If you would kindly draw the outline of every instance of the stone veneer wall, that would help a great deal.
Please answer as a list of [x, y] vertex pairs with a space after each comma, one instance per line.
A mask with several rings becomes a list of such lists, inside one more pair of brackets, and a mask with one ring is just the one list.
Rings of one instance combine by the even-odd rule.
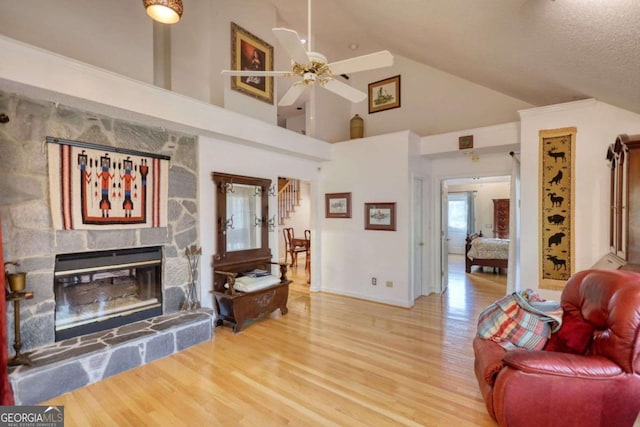
[[[18, 270], [27, 272], [26, 289], [34, 292], [34, 299], [21, 302], [21, 322], [22, 352], [55, 342], [54, 315], [53, 269], [56, 254], [119, 248], [159, 245], [164, 247], [163, 293], [165, 313], [177, 311], [184, 297], [188, 278], [188, 266], [183, 249], [193, 244], [199, 244], [197, 192], [197, 137], [181, 134], [164, 129], [116, 119], [69, 107], [0, 91], [0, 112], [9, 116], [10, 121], [0, 125], [0, 214], [2, 219], [4, 252], [4, 261], [18, 261], [21, 265]], [[49, 136], [172, 156], [169, 173], [168, 228], [158, 228], [100, 231], [55, 231], [52, 227], [48, 189], [48, 170], [46, 145], [44, 139]], [[13, 304], [7, 304], [7, 330], [10, 357], [13, 353]]]

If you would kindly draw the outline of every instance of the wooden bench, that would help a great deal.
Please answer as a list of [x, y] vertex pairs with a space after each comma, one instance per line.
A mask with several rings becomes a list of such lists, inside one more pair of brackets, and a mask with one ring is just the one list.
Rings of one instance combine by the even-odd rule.
[[[234, 333], [240, 332], [246, 320], [255, 319], [279, 309], [283, 316], [287, 313], [288, 292], [290, 281], [286, 278], [287, 264], [271, 262], [271, 255], [268, 256], [228, 263], [222, 262], [215, 263], [214, 276], [214, 287], [212, 292], [214, 296], [217, 314], [215, 325], [220, 327], [226, 321], [234, 323]], [[279, 265], [280, 273], [279, 282], [256, 291], [242, 292], [235, 289], [236, 279], [245, 272], [257, 269], [270, 271], [272, 265]]]

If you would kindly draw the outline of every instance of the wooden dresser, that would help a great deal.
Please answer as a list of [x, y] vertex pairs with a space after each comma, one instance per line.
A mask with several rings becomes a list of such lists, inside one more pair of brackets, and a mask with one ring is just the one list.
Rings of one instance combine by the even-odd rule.
[[493, 211], [493, 232], [494, 238], [507, 239], [509, 238], [509, 221], [510, 199], [493, 199], [494, 208]]

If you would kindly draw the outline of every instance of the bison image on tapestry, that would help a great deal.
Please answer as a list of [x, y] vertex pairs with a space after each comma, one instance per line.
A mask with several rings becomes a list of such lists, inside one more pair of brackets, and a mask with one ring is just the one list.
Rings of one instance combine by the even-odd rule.
[[93, 229], [165, 227], [167, 223], [168, 173], [168, 157], [97, 145], [76, 141], [69, 141], [48, 137], [49, 186], [50, 190], [53, 225], [55, 229]]
[[540, 206], [541, 210], [540, 219], [540, 246], [541, 256], [540, 260], [541, 278], [540, 288], [561, 290], [573, 271], [573, 235], [574, 175], [575, 140], [576, 128], [565, 128], [553, 130], [543, 130], [539, 132], [540, 142]]

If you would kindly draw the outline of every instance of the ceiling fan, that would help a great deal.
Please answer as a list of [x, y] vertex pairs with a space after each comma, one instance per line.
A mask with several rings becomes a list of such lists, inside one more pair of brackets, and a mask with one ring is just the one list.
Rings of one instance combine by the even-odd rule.
[[334, 76], [381, 68], [393, 65], [393, 57], [390, 52], [386, 50], [331, 63], [327, 63], [327, 58], [322, 54], [311, 50], [311, 0], [308, 0], [308, 33], [307, 50], [296, 31], [284, 28], [272, 28], [275, 37], [291, 58], [291, 71], [262, 71], [240, 70], [223, 70], [222, 74], [231, 76], [282, 77], [290, 77], [297, 76], [302, 79], [293, 84], [278, 102], [278, 106], [288, 106], [293, 104], [303, 93], [307, 87], [318, 85], [355, 103], [366, 100], [367, 94], [348, 85], [338, 80]]

